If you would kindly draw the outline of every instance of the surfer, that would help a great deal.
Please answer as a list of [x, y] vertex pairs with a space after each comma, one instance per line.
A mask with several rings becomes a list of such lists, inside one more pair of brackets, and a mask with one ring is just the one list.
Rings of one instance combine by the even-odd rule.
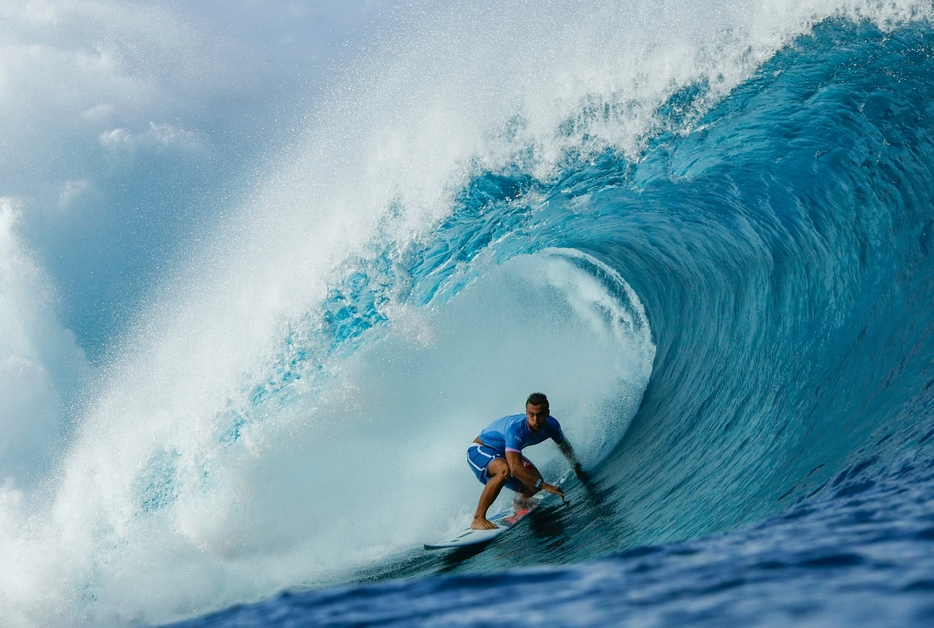
[[571, 446], [563, 434], [559, 422], [549, 414], [549, 401], [543, 393], [533, 393], [527, 398], [525, 414], [510, 415], [495, 421], [482, 431], [467, 451], [468, 463], [479, 481], [485, 485], [471, 525], [472, 529], [493, 529], [498, 527], [486, 518], [487, 511], [505, 485], [526, 500], [541, 490], [564, 497], [564, 493], [560, 487], [546, 483], [538, 469], [520, 453], [524, 447], [537, 444], [551, 437], [571, 464], [576, 475], [583, 479], [583, 472]]

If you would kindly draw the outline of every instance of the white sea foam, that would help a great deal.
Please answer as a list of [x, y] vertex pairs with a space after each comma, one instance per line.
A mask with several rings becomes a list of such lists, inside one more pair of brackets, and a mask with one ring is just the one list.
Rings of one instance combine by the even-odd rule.
[[[742, 7], [732, 2], [629, 3], [513, 2], [435, 8], [412, 21], [401, 16], [378, 44], [308, 115], [293, 144], [252, 175], [259, 183], [228, 212], [234, 216], [165, 283], [88, 390], [95, 394], [51, 483], [48, 506], [9, 483], [0, 488], [0, 559], [6, 567], [0, 577], [0, 623], [15, 625], [157, 621], [266, 595], [283, 587], [312, 583], [419, 543], [423, 536], [468, 512], [477, 489], [462, 460], [462, 446], [490, 419], [514, 409], [531, 389], [545, 389], [587, 459], [598, 460], [625, 425], [606, 425], [605, 403], [623, 401], [615, 417], [631, 416], [645, 382], [652, 349], [645, 335], [626, 333], [625, 315], [606, 317], [617, 305], [602, 286], [559, 255], [536, 256], [485, 273], [449, 303], [427, 311], [396, 303], [386, 332], [352, 356], [331, 362], [318, 388], [298, 386], [284, 407], [269, 406], [230, 443], [229, 415], [252, 412], [251, 385], [268, 379], [286, 331], [318, 308], [338, 270], [378, 240], [404, 246], [427, 235], [451, 211], [453, 194], [474, 174], [515, 164], [542, 180], [554, 175], [570, 150], [586, 155], [611, 146], [637, 159], [661, 103], [687, 85], [706, 84], [710, 102], [729, 92], [790, 39], [828, 16], [870, 17], [884, 24], [929, 12], [929, 3], [777, 1]], [[2, 131], [62, 81], [71, 86], [70, 68], [107, 89], [80, 88], [69, 119], [24, 118], [35, 130], [70, 137], [70, 124], [88, 124], [85, 135], [100, 150], [155, 149], [169, 141], [201, 147], [200, 129], [172, 121], [172, 113], [224, 90], [220, 73], [192, 61], [204, 51], [189, 28], [164, 11], [97, 3], [85, 14], [72, 3], [41, 2], [10, 4], [3, 27], [43, 42], [41, 23], [52, 29], [33, 57], [27, 44], [1, 51]], [[57, 360], [80, 364], [40, 291], [12, 287], [7, 294], [33, 294], [12, 306], [19, 327], [5, 336], [0, 365], [23, 353], [6, 339], [28, 347], [47, 337], [60, 339], [51, 353], [32, 352], [26, 376], [42, 401], [16, 420], [16, 430], [57, 403], [46, 379]], [[68, 173], [29, 185], [50, 184], [53, 205], [93, 189], [91, 178]], [[27, 277], [23, 286], [47, 285], [11, 236], [3, 236]], [[42, 89], [27, 97], [11, 88], [24, 63]], [[38, 165], [64, 143], [41, 144], [22, 159]], [[138, 109], [131, 125], [113, 118], [126, 101]], [[536, 360], [535, 342], [542, 342], [551, 360]], [[559, 296], [559, 308], [541, 307], [546, 295]], [[58, 55], [59, 41], [82, 44]], [[116, 53], [99, 41], [125, 42]]]

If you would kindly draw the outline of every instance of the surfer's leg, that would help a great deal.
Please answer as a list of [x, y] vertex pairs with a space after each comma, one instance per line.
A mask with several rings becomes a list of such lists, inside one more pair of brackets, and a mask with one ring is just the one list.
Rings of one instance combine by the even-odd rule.
[[489, 508], [496, 499], [510, 477], [509, 466], [505, 459], [498, 458], [491, 461], [486, 468], [488, 479], [479, 500], [478, 506], [471, 525], [471, 529], [493, 529], [497, 526], [485, 518]]

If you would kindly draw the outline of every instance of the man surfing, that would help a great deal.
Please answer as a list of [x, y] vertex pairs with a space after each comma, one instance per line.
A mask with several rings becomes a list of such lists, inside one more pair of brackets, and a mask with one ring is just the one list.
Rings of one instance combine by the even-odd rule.
[[486, 518], [486, 513], [505, 485], [526, 500], [541, 490], [564, 497], [564, 493], [560, 487], [546, 483], [538, 469], [520, 453], [524, 447], [537, 444], [551, 437], [568, 460], [578, 477], [583, 477], [583, 472], [570, 444], [564, 436], [557, 420], [549, 414], [549, 401], [543, 393], [533, 393], [527, 398], [525, 414], [510, 415], [495, 421], [482, 431], [467, 451], [468, 463], [479, 481], [485, 485], [470, 528], [477, 530], [494, 529], [498, 527]]

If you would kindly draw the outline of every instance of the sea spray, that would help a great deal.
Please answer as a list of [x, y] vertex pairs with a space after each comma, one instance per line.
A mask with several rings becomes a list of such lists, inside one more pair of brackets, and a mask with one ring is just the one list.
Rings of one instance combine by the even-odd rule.
[[[894, 81], [874, 88], [871, 65], [847, 75], [867, 93], [886, 92], [853, 107], [838, 83], [814, 101], [781, 81], [801, 69], [807, 86], [846, 68], [864, 50], [896, 51], [902, 36], [918, 51], [886, 66], [910, 73], [911, 84], [925, 86], [926, 25], [905, 31], [904, 20], [925, 17], [926, 3], [774, 3], [744, 11], [723, 3], [671, 5], [661, 12], [607, 1], [582, 12], [576, 3], [518, 3], [444, 9], [389, 37], [315, 108], [291, 145], [250, 176], [261, 182], [224, 208], [225, 218], [175, 266], [113, 346], [73, 427], [74, 437], [42, 493], [3, 488], [3, 555], [19, 568], [3, 591], [3, 611], [17, 624], [154, 621], [262, 597], [277, 590], [358, 577], [418, 543], [417, 532], [449, 524], [477, 488], [447, 451], [540, 384], [502, 356], [489, 368], [477, 358], [504, 349], [512, 356], [541, 337], [567, 371], [550, 377], [574, 438], [582, 438], [599, 479], [610, 489], [609, 508], [587, 506], [588, 543], [524, 544], [468, 565], [479, 570], [589, 558], [636, 544], [678, 540], [748, 523], [825, 489], [850, 465], [859, 477], [860, 449], [879, 428], [863, 410], [857, 424], [813, 422], [850, 390], [855, 412], [866, 399], [889, 409], [907, 402], [924, 382], [924, 320], [894, 342], [916, 360], [899, 372], [889, 352], [876, 369], [843, 373], [859, 386], [823, 399], [809, 361], [833, 375], [854, 338], [887, 337], [865, 312], [897, 312], [925, 282], [925, 141], [915, 137], [904, 155], [887, 155], [891, 132], [849, 161], [822, 152], [852, 129], [833, 125], [836, 110], [881, 127], [888, 108], [909, 112], [897, 129], [922, 128], [923, 118]], [[839, 207], [867, 207], [864, 201], [822, 205], [848, 179], [846, 170], [815, 182], [777, 156], [775, 145], [825, 165], [869, 164], [870, 190], [904, 166], [919, 187], [898, 191], [909, 213], [890, 222], [901, 229], [893, 247], [870, 220], [868, 256], [834, 219]], [[486, 308], [470, 296], [502, 292], [523, 262], [547, 280], [522, 304], [502, 296]], [[404, 464], [406, 453], [385, 462], [395, 473], [374, 473], [371, 464], [412, 441], [429, 462], [424, 476]], [[469, 375], [413, 364], [434, 351], [437, 365], [468, 348], [475, 353]], [[850, 284], [825, 271], [827, 260], [866, 260], [866, 274]], [[201, 137], [186, 126], [142, 126], [156, 139]], [[819, 343], [817, 355], [775, 341], [790, 329]], [[786, 114], [804, 103], [827, 115], [823, 128]], [[388, 420], [374, 413], [366, 395], [376, 389], [396, 409]], [[659, 346], [643, 412], [630, 424], [653, 353]], [[893, 374], [897, 397], [875, 394], [876, 370]], [[914, 271], [909, 282], [874, 272], [893, 260]], [[549, 293], [566, 301], [555, 312], [523, 309]], [[646, 322], [636, 335], [616, 334], [644, 308]], [[800, 292], [789, 279], [806, 273], [810, 263], [819, 274]], [[837, 41], [855, 43], [854, 57], [832, 55]], [[99, 144], [108, 151], [127, 144], [118, 132]], [[395, 397], [401, 389], [425, 390], [423, 400]], [[472, 385], [473, 408], [453, 396]], [[548, 247], [580, 252], [549, 260]], [[832, 456], [820, 446], [845, 433]], [[479, 343], [468, 340], [496, 328], [504, 331]], [[371, 511], [396, 525], [378, 530]], [[385, 283], [369, 271], [387, 261]], [[374, 282], [364, 291], [354, 279], [360, 272]], [[416, 562], [413, 574], [445, 568]], [[793, 137], [781, 131], [789, 119], [797, 123]], [[444, 403], [423, 401], [446, 389]], [[745, 166], [724, 174], [717, 164]], [[446, 337], [445, 324], [464, 329]], [[819, 60], [812, 79], [809, 53]], [[762, 171], [775, 177], [758, 187]]]

